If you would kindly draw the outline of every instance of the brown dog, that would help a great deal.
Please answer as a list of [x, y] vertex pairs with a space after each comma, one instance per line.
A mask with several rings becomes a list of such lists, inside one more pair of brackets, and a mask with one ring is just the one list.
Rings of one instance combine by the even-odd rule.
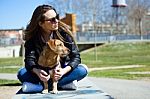
[[[46, 67], [50, 68], [49, 71], [50, 77], [51, 77], [53, 82], [53, 86], [52, 93], [56, 94], [57, 92], [58, 94], [57, 85], [58, 81], [55, 81], [53, 77], [54, 72], [57, 68], [61, 68], [60, 61], [60, 57], [66, 57], [64, 56], [68, 55], [69, 51], [69, 49], [65, 47], [63, 42], [57, 39], [52, 39], [48, 41], [46, 46], [44, 48], [40, 55], [38, 62], [38, 64], [42, 66], [42, 67]], [[44, 87], [47, 88], [47, 83], [44, 83]]]

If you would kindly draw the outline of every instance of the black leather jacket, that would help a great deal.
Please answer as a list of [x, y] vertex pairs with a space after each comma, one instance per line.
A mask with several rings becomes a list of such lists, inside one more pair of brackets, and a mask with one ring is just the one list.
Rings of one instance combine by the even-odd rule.
[[[38, 32], [37, 34], [27, 41], [25, 43], [25, 68], [29, 71], [30, 71], [34, 68], [39, 68], [40, 66], [38, 64], [38, 60], [39, 56], [43, 49], [43, 47], [47, 44], [43, 42], [42, 41], [42, 40], [40, 36], [38, 36]], [[65, 66], [66, 62], [67, 64], [67, 65], [72, 67], [72, 69], [76, 68], [78, 65], [79, 64], [81, 63], [81, 60], [79, 52], [76, 46], [72, 41], [71, 37], [64, 32], [62, 31], [60, 32], [61, 36], [63, 36], [67, 42], [70, 42], [68, 43], [64, 43], [65, 46], [70, 49], [70, 52], [68, 56], [61, 59], [61, 65], [64, 66]], [[57, 38], [56, 33], [54, 37]]]

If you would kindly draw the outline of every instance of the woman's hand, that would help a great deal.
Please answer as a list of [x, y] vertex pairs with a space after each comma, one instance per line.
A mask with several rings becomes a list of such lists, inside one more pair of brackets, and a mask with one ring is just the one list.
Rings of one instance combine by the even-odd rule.
[[69, 66], [64, 67], [66, 68], [56, 68], [54, 71], [54, 80], [57, 81], [60, 79], [61, 79], [62, 76], [67, 73], [71, 70], [71, 67]]
[[54, 70], [54, 80], [57, 81], [64, 75], [64, 70], [62, 68], [58, 68]]
[[39, 77], [41, 81], [46, 82], [50, 79], [50, 75], [43, 70], [35, 68], [33, 68], [33, 72]]

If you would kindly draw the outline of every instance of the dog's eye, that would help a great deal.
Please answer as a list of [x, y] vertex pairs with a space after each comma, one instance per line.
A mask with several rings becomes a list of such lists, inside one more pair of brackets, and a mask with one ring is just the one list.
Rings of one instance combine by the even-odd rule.
[[59, 45], [58, 43], [58, 46], [62, 46], [61, 42]]

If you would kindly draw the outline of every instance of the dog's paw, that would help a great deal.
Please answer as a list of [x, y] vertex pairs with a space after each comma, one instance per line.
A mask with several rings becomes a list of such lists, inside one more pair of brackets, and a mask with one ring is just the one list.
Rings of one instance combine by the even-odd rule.
[[58, 90], [52, 90], [51, 93], [54, 94], [58, 94]]

